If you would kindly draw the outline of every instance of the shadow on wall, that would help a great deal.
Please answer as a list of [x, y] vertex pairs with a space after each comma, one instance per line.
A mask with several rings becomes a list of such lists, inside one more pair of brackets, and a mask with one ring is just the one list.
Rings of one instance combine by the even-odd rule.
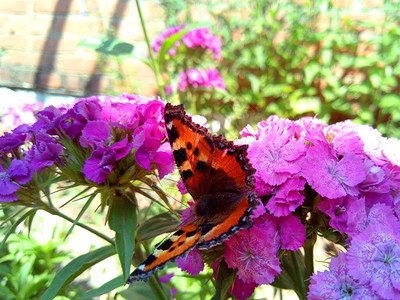
[[[42, 49], [40, 59], [35, 72], [34, 88], [38, 90], [43, 90], [47, 88], [49, 83], [50, 77], [45, 75], [51, 73], [54, 69], [56, 59], [61, 59], [63, 58], [57, 57], [57, 54], [60, 43], [63, 36], [65, 26], [73, 0], [58, 0], [54, 10], [51, 25], [46, 35], [46, 40]], [[107, 63], [108, 57], [102, 57], [102, 61], [97, 60], [90, 74], [83, 91], [84, 95], [99, 93], [102, 76], [100, 67]], [[114, 11], [107, 28], [105, 29], [105, 33], [110, 34], [112, 38], [117, 35], [122, 19], [124, 13], [130, 0], [119, 0], [115, 7]], [[65, 18], [58, 18], [59, 15], [65, 15]]]

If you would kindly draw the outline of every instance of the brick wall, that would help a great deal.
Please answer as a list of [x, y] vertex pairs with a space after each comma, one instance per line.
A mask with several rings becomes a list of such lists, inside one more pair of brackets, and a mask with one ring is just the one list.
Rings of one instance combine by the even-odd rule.
[[[133, 59], [124, 59], [122, 66], [118, 68], [115, 59], [109, 57], [105, 58], [90, 50], [78, 46], [79, 42], [87, 36], [103, 36], [109, 28], [114, 28], [118, 37], [146, 51], [143, 35], [134, 0], [0, 0], [0, 86], [45, 90], [52, 92], [81, 96], [90, 94], [119, 92], [123, 89], [129, 92], [139, 92], [146, 95], [154, 94], [155, 81], [151, 70], [143, 64]], [[163, 9], [150, 1], [141, 0], [142, 12], [147, 22], [149, 34], [153, 36], [163, 29]], [[119, 75], [109, 70], [119, 70]], [[121, 75], [124, 77], [124, 84], [120, 81]]]
[[[119, 65], [114, 58], [100, 56], [94, 52], [78, 46], [78, 43], [88, 36], [103, 36], [111, 28], [115, 28], [116, 36], [122, 40], [133, 44], [146, 53], [143, 35], [134, 0], [0, 0], [0, 86], [32, 89], [79, 96], [102, 93], [136, 92], [146, 95], [153, 95], [155, 90], [155, 79], [152, 72], [148, 67], [134, 59], [125, 59]], [[151, 38], [164, 28], [163, 9], [153, 0], [140, 0], [141, 6]], [[336, 8], [354, 8], [347, 13], [347, 17], [378, 21], [384, 16], [375, 13], [372, 17], [363, 12], [357, 13], [357, 2], [367, 9], [382, 6], [384, 0], [333, 0], [331, 2]], [[192, 12], [193, 17], [203, 19], [204, 13], [197, 10]], [[325, 22], [321, 17], [321, 27]]]

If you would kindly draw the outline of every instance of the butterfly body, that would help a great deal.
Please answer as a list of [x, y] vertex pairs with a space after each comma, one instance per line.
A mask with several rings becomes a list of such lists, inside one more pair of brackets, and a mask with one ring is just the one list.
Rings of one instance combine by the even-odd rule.
[[196, 247], [201, 250], [208, 249], [221, 244], [228, 238], [243, 228], [248, 228], [252, 226], [251, 215], [256, 203], [253, 180], [254, 170], [246, 157], [247, 153], [247, 145], [238, 146], [226, 140], [222, 136], [212, 135], [203, 127], [193, 122], [189, 116], [184, 112], [183, 105], [174, 106], [167, 103], [164, 116], [169, 139], [177, 167], [188, 191], [193, 198], [194, 202], [192, 209], [193, 216], [190, 223], [181, 228], [159, 246], [130, 276], [126, 282], [131, 283], [138, 280], [147, 280], [149, 276], [161, 268], [168, 262], [185, 255], [191, 250]]

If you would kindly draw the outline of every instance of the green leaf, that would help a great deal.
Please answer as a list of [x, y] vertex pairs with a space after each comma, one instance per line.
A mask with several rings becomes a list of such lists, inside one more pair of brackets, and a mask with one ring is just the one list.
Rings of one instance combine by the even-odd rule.
[[64, 240], [67, 239], [67, 238], [72, 231], [73, 229], [80, 219], [89, 206], [93, 200], [95, 198], [96, 194], [92, 194], [81, 210], [78, 215], [75, 219], [71, 227], [67, 233], [64, 239]]
[[397, 110], [400, 106], [400, 96], [399, 96], [396, 94], [390, 94], [383, 96], [381, 100], [378, 103], [379, 107], [386, 109], [395, 109]]
[[11, 225], [5, 234], [3, 239], [1, 243], [0, 244], [0, 249], [2, 248], [10, 235], [11, 234], [15, 231], [16, 227], [21, 223], [27, 218], [32, 215], [36, 213], [37, 209], [36, 208], [30, 210], [24, 214], [16, 221]]
[[281, 266], [282, 272], [276, 277], [274, 281], [271, 285], [278, 288], [285, 289], [290, 289], [294, 290], [300, 299], [305, 299], [305, 280], [304, 265], [303, 256], [299, 250], [295, 252], [291, 252], [282, 256], [281, 261]]
[[111, 206], [108, 217], [109, 227], [116, 232], [115, 236], [116, 248], [122, 268], [125, 281], [127, 279], [130, 273], [130, 268], [135, 246], [135, 233], [137, 225], [137, 213], [136, 215], [137, 208], [135, 204], [123, 197], [114, 197], [112, 200]]
[[122, 275], [119, 276], [105, 283], [101, 286], [97, 288], [87, 292], [82, 295], [81, 295], [83, 300], [89, 299], [93, 299], [94, 297], [98, 297], [102, 295], [110, 292], [115, 289], [124, 285], [125, 284], [124, 279]]
[[73, 280], [83, 272], [95, 264], [115, 254], [115, 248], [111, 245], [105, 246], [90, 252], [82, 255], [74, 259], [58, 272], [54, 279], [51, 283], [50, 286], [42, 296], [40, 299], [43, 300], [50, 300], [54, 298], [60, 290], [63, 287], [69, 283]]
[[205, 26], [205, 23], [191, 23], [190, 25], [182, 29], [182, 30], [175, 34], [170, 36], [166, 39], [164, 40], [160, 50], [158, 54], [158, 63], [160, 67], [162, 67], [168, 51], [171, 47], [187, 33], [191, 30]]
[[119, 56], [124, 55], [131, 55], [135, 48], [132, 44], [127, 43], [115, 38], [93, 37], [87, 37], [77, 44], [78, 46], [87, 48], [93, 50], [97, 52], [102, 53], [109, 55]]
[[216, 291], [213, 297], [212, 296], [212, 300], [220, 300], [225, 299], [228, 292], [229, 288], [232, 284], [234, 282], [235, 276], [235, 271], [232, 269], [228, 268], [227, 264], [226, 263], [223, 259], [219, 265], [218, 274], [216, 280]]
[[165, 212], [148, 219], [138, 228], [137, 233], [137, 237], [138, 241], [142, 241], [150, 239], [155, 237], [161, 234], [171, 232], [176, 230], [180, 223], [177, 219], [167, 212]]
[[[140, 282], [136, 282], [124, 291], [119, 293], [118, 295], [119, 295], [126, 299], [131, 299], [150, 300], [158, 300], [160, 299], [156, 296], [151, 288], [148, 283]], [[162, 284], [162, 287], [164, 291], [165, 295], [167, 295], [168, 299], [171, 299], [170, 289], [166, 285]]]

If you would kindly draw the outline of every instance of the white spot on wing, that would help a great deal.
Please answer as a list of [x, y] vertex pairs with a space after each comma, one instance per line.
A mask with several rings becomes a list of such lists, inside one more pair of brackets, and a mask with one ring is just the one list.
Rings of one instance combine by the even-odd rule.
[[144, 264], [141, 265], [136, 268], [140, 270], [143, 271], [145, 267], [145, 265]]
[[172, 121], [170, 121], [170, 122], [166, 124], [167, 129], [171, 130], [172, 128]]

